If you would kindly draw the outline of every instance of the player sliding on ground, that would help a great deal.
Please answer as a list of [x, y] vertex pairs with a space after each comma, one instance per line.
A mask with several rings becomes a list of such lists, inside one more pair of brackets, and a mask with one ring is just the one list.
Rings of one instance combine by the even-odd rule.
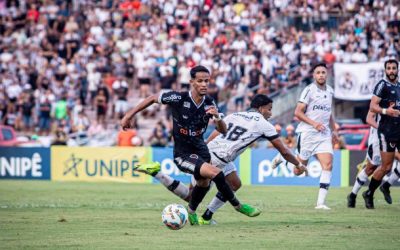
[[[272, 144], [283, 156], [287, 160], [302, 170], [306, 169], [299, 162], [287, 147], [283, 143], [273, 125], [266, 120], [272, 116], [272, 101], [267, 95], [257, 95], [251, 100], [250, 111], [233, 113], [223, 119], [228, 126], [228, 132], [224, 135], [215, 130], [208, 139], [208, 145], [211, 155], [211, 163], [224, 171], [225, 177], [227, 181], [235, 192], [241, 187], [241, 182], [237, 174], [235, 166], [233, 162], [246, 148], [260, 138], [267, 138]], [[136, 170], [149, 174], [160, 181], [163, 185], [182, 199], [187, 200], [190, 198], [190, 188], [160, 171], [160, 164], [146, 164], [137, 167]], [[206, 211], [199, 219], [199, 223], [206, 225], [215, 223], [212, 219], [213, 214], [221, 207], [225, 204], [226, 200], [219, 191], [208, 206]]]
[[132, 120], [135, 115], [146, 108], [155, 103], [165, 104], [170, 106], [172, 110], [173, 124], [174, 152], [174, 161], [180, 170], [193, 175], [196, 180], [196, 185], [193, 189], [188, 206], [189, 220], [192, 225], [198, 225], [199, 223], [196, 211], [198, 206], [204, 198], [210, 187], [210, 181], [214, 182], [218, 190], [223, 196], [237, 211], [250, 217], [259, 216], [260, 210], [249, 205], [240, 203], [231, 188], [226, 182], [223, 172], [218, 168], [210, 163], [211, 159], [211, 155], [203, 138], [203, 135], [207, 128], [209, 120], [212, 118], [216, 121], [216, 129], [223, 134], [227, 133], [226, 123], [220, 118], [216, 105], [211, 97], [207, 96], [207, 91], [210, 78], [210, 72], [203, 66], [196, 66], [190, 70], [191, 80], [191, 91], [177, 92], [173, 91], [161, 93], [148, 97], [140, 103], [134, 108], [127, 112], [121, 121], [121, 125], [124, 130], [132, 127]]

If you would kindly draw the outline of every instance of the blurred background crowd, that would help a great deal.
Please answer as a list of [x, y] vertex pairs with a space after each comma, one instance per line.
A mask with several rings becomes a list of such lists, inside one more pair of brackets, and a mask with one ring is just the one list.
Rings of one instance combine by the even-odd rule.
[[[140, 115], [136, 122], [136, 129], [124, 132], [119, 129], [119, 118], [130, 108], [147, 96], [161, 90], [185, 90], [189, 88], [190, 68], [199, 64], [208, 67], [213, 74], [208, 93], [219, 103], [219, 110], [225, 114], [237, 111], [244, 110], [255, 93], [261, 93], [273, 96], [281, 94], [291, 87], [312, 82], [310, 68], [315, 62], [325, 61], [330, 69], [335, 62], [357, 63], [371, 61], [383, 61], [390, 57], [399, 59], [400, 45], [399, 41], [400, 15], [399, 1], [357, 0], [135, 0], [103, 0], [99, 1], [79, 0], [14, 0], [0, 0], [0, 124], [13, 127], [17, 135], [46, 144], [91, 145], [143, 145], [164, 146], [171, 145], [171, 120], [169, 111], [163, 107], [155, 106]], [[289, 146], [295, 147], [295, 121], [289, 124], [275, 124]]]

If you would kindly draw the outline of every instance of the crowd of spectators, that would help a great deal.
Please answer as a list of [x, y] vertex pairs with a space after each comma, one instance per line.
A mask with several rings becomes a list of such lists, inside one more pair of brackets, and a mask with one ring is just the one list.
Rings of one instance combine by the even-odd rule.
[[[384, 60], [388, 57], [399, 58], [400, 45], [399, 40], [400, 12], [398, 0], [385, 1], [371, 0], [144, 0], [104, 0], [100, 1], [80, 0], [0, 0], [0, 122], [25, 133], [45, 135], [62, 130], [67, 133], [108, 130], [110, 124], [115, 124], [131, 103], [159, 90], [183, 90], [189, 87], [189, 71], [192, 66], [201, 64], [209, 68], [213, 74], [209, 92], [220, 104], [220, 110], [226, 112], [245, 109], [253, 93], [275, 94], [303, 82], [310, 83], [310, 67], [314, 62], [324, 61], [331, 67], [334, 62], [355, 63]], [[168, 120], [163, 118], [156, 126], [150, 138], [142, 138], [141, 144], [162, 146], [171, 144]], [[154, 116], [160, 111], [156, 109], [150, 115]]]

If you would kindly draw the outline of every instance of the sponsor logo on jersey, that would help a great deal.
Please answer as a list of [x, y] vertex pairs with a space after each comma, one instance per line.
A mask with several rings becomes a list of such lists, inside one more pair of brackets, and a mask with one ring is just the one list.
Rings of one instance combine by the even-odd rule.
[[173, 94], [173, 95], [168, 96], [163, 98], [164, 101], [169, 101], [180, 100], [181, 98], [181, 96]]
[[329, 112], [331, 111], [331, 107], [330, 107], [327, 105], [314, 105], [312, 109], [313, 110], [319, 110]]
[[191, 153], [190, 158], [194, 159], [198, 159], [199, 158], [198, 155], [194, 154], [192, 154]]
[[184, 128], [180, 128], [179, 131], [182, 134], [186, 136], [192, 136], [194, 137], [202, 135], [205, 131], [205, 128], [201, 128], [203, 129], [192, 131], [194, 130]]
[[247, 115], [239, 113], [234, 113], [233, 115], [242, 117], [243, 118], [248, 121], [252, 120], [253, 118], [255, 121], [259, 121], [260, 119], [260, 117], [251, 115]]

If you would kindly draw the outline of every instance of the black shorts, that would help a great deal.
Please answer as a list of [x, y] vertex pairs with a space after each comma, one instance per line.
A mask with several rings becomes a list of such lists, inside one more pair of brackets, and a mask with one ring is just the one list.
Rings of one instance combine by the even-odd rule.
[[151, 81], [151, 79], [149, 78], [139, 78], [138, 80], [140, 85], [150, 85]]
[[206, 161], [200, 156], [196, 154], [181, 154], [173, 159], [180, 171], [187, 173], [192, 174], [196, 180], [197, 180], [204, 178], [200, 176], [200, 169], [203, 164], [209, 162], [207, 161]]
[[379, 143], [380, 151], [383, 152], [395, 152], [397, 148], [397, 151], [400, 152], [400, 142], [398, 141], [392, 141], [386, 137], [384, 133], [378, 132]]

